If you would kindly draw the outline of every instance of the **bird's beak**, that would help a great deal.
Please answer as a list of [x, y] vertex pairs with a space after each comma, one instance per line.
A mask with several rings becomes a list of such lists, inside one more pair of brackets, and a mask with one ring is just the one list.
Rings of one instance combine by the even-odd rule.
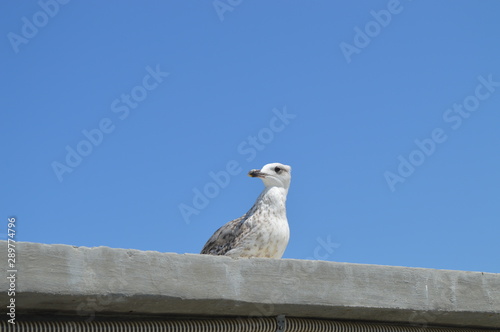
[[248, 175], [251, 177], [255, 177], [264, 178], [266, 175], [267, 174], [260, 171], [262, 170], [254, 169], [250, 171], [249, 171]]

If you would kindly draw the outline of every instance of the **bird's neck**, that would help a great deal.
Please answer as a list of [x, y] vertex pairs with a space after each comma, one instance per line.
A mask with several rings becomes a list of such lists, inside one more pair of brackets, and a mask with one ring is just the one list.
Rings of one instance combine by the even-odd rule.
[[275, 213], [280, 214], [286, 214], [286, 199], [288, 190], [284, 188], [280, 187], [266, 187], [262, 192], [259, 197], [257, 201], [258, 201], [257, 208], [261, 208], [265, 206], [267, 210], [268, 209], [274, 210]]
[[277, 198], [282, 199], [285, 201], [287, 196], [288, 190], [282, 187], [273, 186], [271, 187], [267, 187], [261, 192], [260, 197], [264, 197], [265, 196]]

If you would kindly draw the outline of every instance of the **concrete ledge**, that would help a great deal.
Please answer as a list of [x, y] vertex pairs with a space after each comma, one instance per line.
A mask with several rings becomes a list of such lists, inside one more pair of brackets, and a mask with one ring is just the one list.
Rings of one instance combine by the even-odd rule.
[[[17, 279], [16, 284], [16, 309], [18, 316], [42, 313], [57, 315], [66, 314], [79, 316], [107, 314], [120, 315], [139, 314], [173, 316], [274, 316], [280, 314], [298, 317], [394, 322], [394, 323], [463, 326], [490, 328], [500, 327], [500, 274], [354, 264], [304, 260], [238, 259], [201, 255], [164, 253], [101, 247], [93, 248], [18, 242], [16, 246]], [[0, 286], [0, 303], [8, 303], [7, 284], [3, 281]], [[7, 241], [0, 241], [2, 252], [6, 253]], [[6, 260], [2, 258], [2, 270], [7, 271]]]

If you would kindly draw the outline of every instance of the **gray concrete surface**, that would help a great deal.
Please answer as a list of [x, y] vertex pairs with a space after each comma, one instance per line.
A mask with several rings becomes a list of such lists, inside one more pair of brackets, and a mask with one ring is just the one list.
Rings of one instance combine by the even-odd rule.
[[[327, 262], [323, 261], [258, 259], [237, 259], [202, 255], [166, 253], [102, 247], [92, 248], [17, 242], [16, 308], [18, 315], [40, 312], [56, 314], [68, 314], [82, 317], [106, 314], [126, 315], [132, 313], [151, 315], [230, 316], [272, 316], [284, 314], [289, 316], [395, 322], [411, 324], [487, 327], [500, 327], [500, 274]], [[0, 285], [0, 304], [9, 301], [7, 293], [8, 284], [5, 279]], [[2, 271], [8, 270], [6, 259], [1, 259]], [[6, 241], [0, 241], [1, 252], [6, 253]]]

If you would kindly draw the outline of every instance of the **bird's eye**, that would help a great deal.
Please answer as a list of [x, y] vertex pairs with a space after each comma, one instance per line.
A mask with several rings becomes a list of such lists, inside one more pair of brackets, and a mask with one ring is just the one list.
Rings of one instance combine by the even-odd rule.
[[274, 170], [275, 170], [275, 172], [279, 174], [282, 170], [280, 167], [276, 166]]

